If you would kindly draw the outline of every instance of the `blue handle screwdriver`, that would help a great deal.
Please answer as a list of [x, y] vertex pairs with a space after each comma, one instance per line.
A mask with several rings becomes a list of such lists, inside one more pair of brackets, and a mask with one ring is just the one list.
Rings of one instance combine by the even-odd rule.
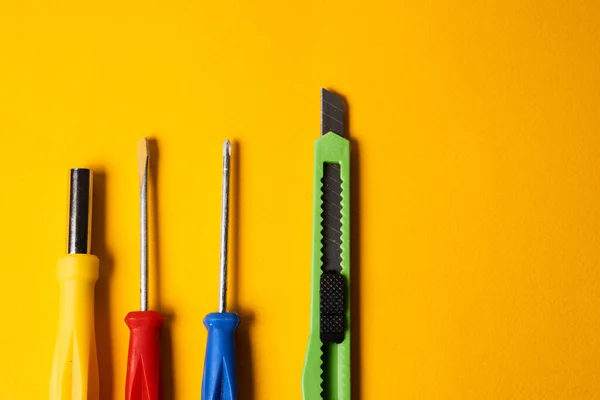
[[237, 400], [237, 392], [234, 335], [239, 319], [236, 313], [227, 312], [226, 307], [227, 278], [228, 244], [229, 196], [231, 142], [227, 139], [223, 144], [223, 161], [221, 227], [220, 256], [220, 295], [219, 312], [208, 314], [204, 319], [204, 324], [208, 331], [208, 336], [204, 368], [201, 400]]

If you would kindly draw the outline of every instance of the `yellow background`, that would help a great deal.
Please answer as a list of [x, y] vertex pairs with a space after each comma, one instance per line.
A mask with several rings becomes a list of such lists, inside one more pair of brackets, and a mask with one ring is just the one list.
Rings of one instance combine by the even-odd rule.
[[240, 399], [298, 399], [308, 329], [313, 140], [319, 135], [319, 89], [323, 86], [343, 93], [348, 98], [353, 146], [353, 258], [355, 292], [354, 387], [361, 399], [600, 399], [600, 271], [599, 266], [600, 182], [600, 6], [597, 1], [368, 1], [214, 1], [133, 2], [4, 1], [0, 7], [0, 245], [2, 264], [0, 351], [0, 400], [46, 399], [57, 319], [58, 293], [55, 261], [65, 250], [69, 167], [82, 166], [96, 169], [93, 252], [101, 257], [101, 276], [97, 286], [96, 316], [103, 399], [122, 399], [128, 339], [123, 317], [138, 306], [138, 189], [136, 165], [137, 138], [148, 135], [157, 140], [153, 235], [151, 305], [168, 316], [164, 338], [164, 385], [168, 400], [199, 398], [206, 335], [201, 318], [217, 308], [221, 146], [224, 137], [236, 141], [230, 308], [239, 312]]

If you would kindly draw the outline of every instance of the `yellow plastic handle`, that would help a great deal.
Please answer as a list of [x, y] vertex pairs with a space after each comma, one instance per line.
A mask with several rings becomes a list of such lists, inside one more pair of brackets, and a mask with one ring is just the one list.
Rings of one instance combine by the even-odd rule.
[[99, 378], [95, 336], [94, 313], [94, 288], [99, 274], [99, 261], [96, 256], [84, 254], [70, 254], [59, 259], [57, 274], [60, 285], [60, 302], [58, 331], [50, 384], [50, 400], [99, 400]]

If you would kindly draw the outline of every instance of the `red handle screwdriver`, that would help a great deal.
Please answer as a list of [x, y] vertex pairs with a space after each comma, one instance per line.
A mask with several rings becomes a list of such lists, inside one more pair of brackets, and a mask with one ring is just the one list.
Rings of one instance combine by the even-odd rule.
[[140, 311], [132, 311], [126, 316], [125, 321], [130, 330], [130, 336], [127, 371], [125, 400], [159, 400], [160, 364], [159, 329], [164, 319], [159, 312], [148, 310], [148, 182], [149, 156], [148, 141], [144, 138], [138, 142], [138, 168], [140, 187], [140, 291], [141, 298]]

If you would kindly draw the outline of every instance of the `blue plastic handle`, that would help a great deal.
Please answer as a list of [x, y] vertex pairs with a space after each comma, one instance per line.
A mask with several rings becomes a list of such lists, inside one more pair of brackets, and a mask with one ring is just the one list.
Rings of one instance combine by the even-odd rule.
[[237, 314], [225, 312], [226, 313], [210, 313], [204, 319], [204, 324], [208, 331], [208, 337], [205, 358], [201, 400], [237, 400], [237, 388], [234, 341], [234, 334], [239, 321]]

